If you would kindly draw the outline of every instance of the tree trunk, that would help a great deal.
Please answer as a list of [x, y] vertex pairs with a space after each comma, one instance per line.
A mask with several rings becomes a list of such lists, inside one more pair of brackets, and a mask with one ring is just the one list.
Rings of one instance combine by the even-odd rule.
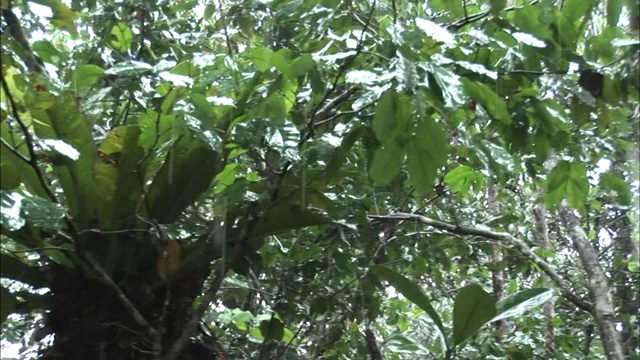
[[[550, 250], [547, 221], [546, 219], [547, 211], [546, 205], [544, 203], [540, 203], [535, 206], [534, 212], [535, 218], [536, 236], [539, 246], [543, 249]], [[553, 300], [549, 300], [543, 304], [543, 312], [547, 321], [545, 340], [545, 346], [548, 353], [552, 355], [555, 351], [555, 330], [552, 321], [555, 314], [554, 304]], [[546, 286], [551, 286], [551, 281], [547, 275], [543, 274], [543, 281]]]
[[564, 200], [560, 207], [560, 214], [575, 248], [578, 253], [587, 276], [587, 286], [589, 290], [589, 295], [593, 304], [593, 314], [596, 320], [600, 337], [608, 360], [623, 360], [625, 357], [618, 333], [615, 328], [616, 320], [613, 305], [610, 298], [608, 280], [599, 262], [598, 253], [589, 241], [588, 237], [582, 228], [579, 219]]
[[[502, 244], [495, 242], [492, 247], [493, 249], [491, 260], [495, 267], [492, 272], [493, 295], [497, 301], [501, 300], [505, 296], [505, 292], [503, 262], [503, 257]], [[497, 200], [499, 189], [495, 183], [491, 183], [487, 191], [487, 206], [489, 214], [495, 216], [499, 214], [500, 210]], [[494, 325], [496, 329], [496, 339], [498, 342], [502, 342], [507, 331], [507, 323], [505, 319], [494, 321]]]

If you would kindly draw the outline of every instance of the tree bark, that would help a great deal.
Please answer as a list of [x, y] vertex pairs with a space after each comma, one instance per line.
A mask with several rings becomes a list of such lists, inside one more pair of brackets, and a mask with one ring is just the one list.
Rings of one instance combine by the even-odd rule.
[[[547, 219], [546, 221], [547, 209], [545, 203], [538, 203], [534, 209], [535, 221], [536, 237], [541, 248], [547, 250], [551, 250], [549, 241]], [[553, 354], [555, 351], [555, 330], [552, 321], [555, 315], [554, 300], [549, 300], [543, 304], [543, 312], [547, 321], [545, 340], [545, 348], [549, 354]], [[543, 281], [545, 286], [549, 286], [551, 282], [548, 276], [543, 274]]]
[[616, 321], [613, 305], [610, 297], [609, 290], [608, 280], [599, 262], [598, 255], [581, 226], [579, 218], [564, 200], [559, 208], [561, 217], [569, 233], [571, 239], [575, 248], [578, 253], [587, 276], [587, 286], [589, 290], [589, 295], [593, 304], [592, 311], [597, 323], [599, 334], [608, 360], [624, 360], [624, 353], [620, 339], [615, 327]]
[[[492, 248], [491, 261], [494, 267], [492, 271], [492, 276], [493, 294], [497, 302], [505, 297], [505, 284], [503, 265], [503, 256], [502, 245], [499, 243], [493, 243]], [[489, 213], [494, 216], [498, 215], [500, 211], [499, 204], [497, 200], [499, 189], [495, 183], [490, 183], [487, 192], [487, 209]], [[507, 331], [507, 323], [505, 319], [494, 321], [494, 325], [496, 330], [496, 339], [499, 343], [504, 341], [504, 336]]]

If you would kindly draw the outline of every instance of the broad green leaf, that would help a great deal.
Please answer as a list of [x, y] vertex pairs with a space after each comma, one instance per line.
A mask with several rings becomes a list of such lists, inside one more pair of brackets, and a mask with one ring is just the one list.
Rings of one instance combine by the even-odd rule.
[[400, 172], [404, 158], [404, 150], [398, 146], [395, 141], [388, 141], [380, 146], [375, 152], [369, 166], [369, 175], [376, 185], [383, 186], [395, 179]]
[[9, 192], [2, 190], [4, 191], [0, 191], [0, 223], [2, 227], [10, 231], [18, 230], [24, 226], [26, 222], [21, 213], [24, 196], [15, 192]]
[[[79, 228], [84, 228], [93, 222], [95, 204], [94, 197], [96, 193], [95, 188], [93, 166], [97, 151], [88, 123], [78, 108], [74, 98], [70, 93], [57, 98], [54, 106], [45, 111], [32, 109], [31, 113], [37, 121], [34, 126], [36, 133], [39, 138], [59, 140], [73, 148], [80, 154], [76, 161], [52, 163], [55, 172], [65, 193], [66, 203], [69, 212]], [[67, 154], [72, 154], [67, 150], [63, 150]]]
[[279, 234], [291, 230], [304, 228], [312, 226], [334, 224], [333, 220], [324, 214], [306, 209], [297, 204], [287, 203], [282, 203], [268, 210], [266, 215], [259, 220], [250, 235], [251, 239], [261, 239], [267, 236]]
[[415, 339], [403, 334], [395, 333], [390, 336], [385, 342], [385, 349], [391, 353], [402, 354], [406, 354], [410, 356], [423, 355], [427, 355], [432, 354], [432, 351], [424, 345], [420, 344], [419, 340]]
[[540, 305], [549, 300], [553, 297], [553, 293], [550, 289], [542, 288], [534, 288], [520, 291], [501, 300], [496, 305], [497, 315], [489, 321], [491, 322], [511, 317], [520, 315]]
[[315, 62], [310, 54], [304, 54], [294, 60], [291, 64], [291, 72], [293, 76], [302, 76], [306, 74], [310, 71], [316, 66]]
[[429, 298], [425, 295], [420, 286], [393, 270], [380, 265], [372, 265], [371, 269], [374, 273], [394, 287], [399, 292], [410, 301], [426, 312], [440, 331], [441, 335], [444, 336], [445, 332], [440, 317], [431, 304]]
[[264, 320], [260, 322], [260, 331], [266, 341], [272, 339], [276, 341], [281, 341], [284, 335], [284, 325], [281, 320], [280, 320], [272, 316], [270, 320]]
[[445, 176], [444, 180], [451, 192], [455, 193], [459, 192], [464, 193], [468, 193], [472, 188], [477, 192], [484, 188], [485, 181], [485, 177], [480, 171], [475, 171], [470, 167], [465, 165], [461, 165], [448, 172]]
[[130, 27], [126, 23], [122, 22], [118, 22], [112, 27], [111, 34], [112, 38], [110, 43], [115, 49], [121, 52], [126, 52], [131, 48], [134, 35]]
[[18, 146], [23, 142], [23, 138], [11, 133], [8, 122], [4, 121], [0, 123], [0, 135], [4, 140], [0, 145], [0, 177], [1, 181], [0, 186], [3, 190], [11, 190], [17, 187], [22, 182], [28, 191], [36, 196], [46, 197], [47, 195], [33, 167], [21, 160], [14, 152], [14, 151], [26, 158], [29, 158], [29, 154], [25, 146]]
[[504, 168], [507, 172], [512, 173], [517, 170], [513, 157], [505, 148], [492, 142], [487, 140], [483, 140], [482, 145], [486, 150], [487, 153], [490, 157], [491, 163], [494, 163]]
[[78, 160], [81, 154], [74, 148], [68, 144], [61, 140], [55, 139], [41, 139], [38, 143], [44, 151], [54, 152], [58, 154], [62, 155], [73, 161]]
[[129, 61], [127, 62], [119, 63], [104, 71], [108, 74], [123, 76], [133, 76], [145, 74], [151, 72], [153, 68], [152, 66], [144, 62], [136, 61]]
[[476, 333], [478, 329], [496, 315], [496, 302], [492, 295], [488, 293], [479, 284], [470, 284], [461, 289], [458, 293], [454, 301], [453, 320], [453, 345], [457, 346]]
[[72, 85], [74, 90], [78, 91], [86, 89], [100, 80], [104, 74], [104, 70], [100, 67], [95, 65], [90, 64], [86, 64], [79, 67], [74, 71], [72, 81]]
[[52, 10], [53, 15], [51, 18], [51, 23], [56, 27], [63, 30], [67, 30], [70, 34], [76, 34], [75, 21], [78, 17], [77, 13], [70, 8], [66, 5], [60, 0], [33, 0], [32, 2], [48, 7]]
[[549, 207], [555, 208], [563, 199], [567, 199], [570, 205], [575, 208], [581, 208], [585, 201], [589, 191], [589, 183], [586, 171], [586, 166], [582, 163], [563, 161], [558, 163], [551, 171], [548, 177], [546, 186], [547, 194], [545, 198], [546, 202]]
[[96, 195], [97, 200], [96, 204], [98, 217], [102, 230], [119, 230], [133, 224], [136, 219], [136, 208], [142, 195], [142, 182], [144, 178], [144, 170], [139, 163], [144, 155], [143, 149], [137, 144], [141, 131], [139, 126], [119, 126], [111, 131], [101, 145], [99, 151], [101, 159], [95, 163], [95, 184], [100, 190]]
[[439, 42], [449, 45], [455, 44], [455, 37], [448, 30], [441, 26], [429, 20], [424, 19], [420, 18], [416, 18], [416, 24], [418, 28], [425, 32], [426, 35], [430, 37]]
[[511, 34], [517, 41], [533, 47], [542, 48], [546, 47], [546, 44], [542, 41], [531, 35], [527, 33], [519, 32], [515, 32]]
[[[606, 14], [607, 24], [612, 27], [618, 27], [619, 17], [625, 4], [625, 0], [606, 0]], [[635, 6], [639, 6], [636, 2]], [[633, 1], [628, 3], [633, 4]]]
[[600, 185], [603, 189], [613, 191], [616, 196], [615, 198], [617, 203], [624, 206], [629, 206], [632, 202], [632, 195], [629, 183], [623, 179], [611, 172], [603, 173], [600, 179]]
[[508, 126], [512, 121], [512, 120], [509, 114], [506, 102], [492, 90], [483, 84], [471, 80], [467, 78], [460, 78], [463, 85], [470, 97], [485, 108], [491, 117], [502, 122]]
[[50, 41], [44, 40], [35, 41], [32, 45], [33, 50], [37, 54], [39, 58], [46, 62], [54, 64], [58, 63], [61, 59], [62, 55], [60, 51], [53, 46]]
[[506, 7], [508, 1], [504, 0], [489, 0], [490, 6], [490, 13], [495, 16], [498, 16], [502, 10]]
[[403, 136], [406, 136], [408, 124], [414, 112], [413, 106], [410, 100], [406, 95], [398, 93], [392, 90], [387, 90], [381, 97], [376, 105], [372, 125], [376, 138], [383, 142]]
[[434, 184], [439, 169], [445, 165], [448, 155], [448, 150], [447, 137], [444, 132], [441, 125], [429, 118], [420, 122], [415, 128], [405, 149], [407, 156], [407, 167], [409, 174], [409, 183], [415, 187], [419, 194], [424, 194], [430, 191]]
[[[594, 2], [593, 0], [568, 0], [563, 4], [562, 13], [571, 23], [581, 20], [581, 23], [586, 20], [590, 20], [589, 15]], [[609, 3], [609, 0], [606, 1]]]
[[59, 231], [63, 226], [63, 220], [65, 216], [65, 209], [61, 204], [54, 203], [49, 200], [35, 196], [26, 196], [22, 204], [24, 214], [27, 221], [36, 228], [51, 232]]
[[175, 143], [169, 152], [163, 165], [156, 175], [148, 191], [149, 216], [161, 223], [171, 223], [175, 221], [186, 207], [192, 204], [204, 191], [208, 190], [212, 180], [219, 170], [220, 164], [219, 154], [197, 139], [184, 137]]

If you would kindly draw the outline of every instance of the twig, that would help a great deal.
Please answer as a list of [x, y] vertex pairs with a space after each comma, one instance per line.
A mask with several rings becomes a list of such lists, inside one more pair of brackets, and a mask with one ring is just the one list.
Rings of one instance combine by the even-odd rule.
[[553, 267], [533, 252], [527, 244], [504, 232], [497, 232], [483, 228], [455, 225], [416, 214], [400, 213], [386, 215], [369, 215], [368, 217], [372, 219], [381, 219], [401, 221], [408, 220], [416, 221], [453, 234], [478, 236], [511, 244], [519, 253], [523, 255], [535, 264], [556, 283], [562, 295], [579, 308], [586, 311], [591, 312], [594, 306], [591, 303], [580, 298], [570, 290], [571, 288], [567, 281], [558, 274]]
[[[454, 22], [450, 24], [445, 27], [447, 29], [458, 30], [463, 27], [467, 25], [480, 20], [490, 15], [491, 11], [490, 10], [474, 14], [467, 16], [466, 11], [466, 5], [464, 9], [465, 11], [465, 17]], [[524, 6], [512, 6], [504, 9], [503, 11], [507, 12], [522, 9]], [[539, 2], [539, 0], [534, 0], [527, 5], [533, 5]]]

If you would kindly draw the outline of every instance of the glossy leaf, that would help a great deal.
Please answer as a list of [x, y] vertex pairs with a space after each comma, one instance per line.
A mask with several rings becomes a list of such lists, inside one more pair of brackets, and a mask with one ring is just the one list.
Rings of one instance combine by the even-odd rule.
[[520, 315], [552, 299], [553, 293], [550, 289], [542, 288], [535, 288], [520, 291], [501, 300], [496, 304], [497, 314], [494, 318], [490, 320], [491, 322], [511, 317]]
[[496, 302], [492, 295], [488, 294], [479, 284], [472, 284], [466, 286], [460, 290], [456, 296], [454, 303], [453, 316], [453, 333], [452, 342], [454, 346], [460, 344], [476, 333], [480, 327], [493, 318], [496, 314]]

